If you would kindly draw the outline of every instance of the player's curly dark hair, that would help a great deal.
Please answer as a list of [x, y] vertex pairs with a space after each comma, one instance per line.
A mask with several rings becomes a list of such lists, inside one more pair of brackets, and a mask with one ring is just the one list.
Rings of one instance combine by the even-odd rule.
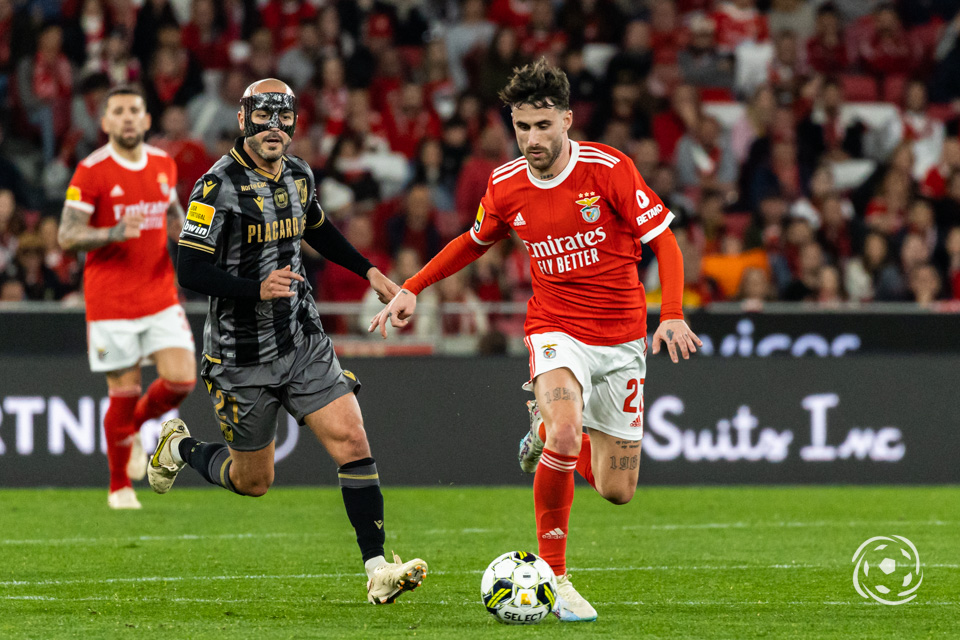
[[554, 108], [565, 111], [570, 108], [570, 83], [565, 73], [559, 68], [551, 66], [543, 56], [533, 63], [514, 69], [514, 73], [507, 85], [497, 96], [508, 106], [527, 104], [537, 108]]

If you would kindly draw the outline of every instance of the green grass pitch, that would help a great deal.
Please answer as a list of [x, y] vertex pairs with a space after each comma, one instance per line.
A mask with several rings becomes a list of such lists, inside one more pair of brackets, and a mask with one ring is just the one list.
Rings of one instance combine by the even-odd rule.
[[[142, 512], [112, 512], [106, 508], [106, 490], [3, 490], [0, 499], [0, 638], [245, 638], [532, 638], [960, 638], [960, 488], [641, 488], [631, 504], [617, 508], [579, 485], [572, 515], [568, 555], [574, 583], [600, 612], [596, 623], [562, 624], [552, 617], [536, 627], [508, 627], [498, 624], [479, 603], [480, 572], [493, 557], [512, 549], [536, 551], [530, 488], [385, 488], [389, 551], [426, 558], [431, 570], [422, 587], [386, 607], [367, 605], [359, 556], [337, 490], [277, 488], [261, 499], [240, 498], [215, 489], [176, 489], [160, 497], [141, 487]], [[907, 537], [917, 546], [925, 575], [914, 602], [887, 607], [861, 599], [852, 586], [852, 554], [868, 537], [894, 534]]]

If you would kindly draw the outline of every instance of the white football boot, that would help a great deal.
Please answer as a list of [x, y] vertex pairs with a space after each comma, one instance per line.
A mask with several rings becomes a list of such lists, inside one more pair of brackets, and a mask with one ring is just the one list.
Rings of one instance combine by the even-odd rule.
[[374, 604], [389, 604], [395, 601], [402, 592], [416, 589], [427, 575], [427, 563], [419, 558], [403, 563], [398, 555], [394, 554], [394, 563], [385, 562], [376, 567], [371, 574], [367, 584], [368, 601]]
[[573, 586], [568, 575], [557, 576], [557, 598], [555, 614], [562, 622], [595, 621], [597, 617], [597, 612], [577, 591]]
[[536, 400], [531, 400], [526, 403], [529, 415], [530, 429], [528, 433], [521, 439], [518, 455], [519, 463], [522, 470], [527, 473], [535, 473], [544, 447], [544, 443], [539, 436], [539, 427], [543, 422]]
[[120, 510], [125, 509], [142, 509], [141, 505], [136, 496], [134, 489], [130, 487], [126, 487], [108, 494], [108, 506], [112, 509]]
[[175, 418], [162, 423], [157, 447], [148, 464], [147, 474], [150, 485], [156, 493], [163, 494], [170, 490], [180, 470], [185, 466], [186, 462], [179, 462], [174, 457], [172, 451], [184, 437], [189, 437], [190, 433], [182, 419]]
[[132, 440], [132, 445], [129, 459], [126, 468], [127, 475], [131, 480], [138, 481], [143, 480], [147, 471], [147, 458], [143, 448], [140, 433], [136, 432], [131, 436]]

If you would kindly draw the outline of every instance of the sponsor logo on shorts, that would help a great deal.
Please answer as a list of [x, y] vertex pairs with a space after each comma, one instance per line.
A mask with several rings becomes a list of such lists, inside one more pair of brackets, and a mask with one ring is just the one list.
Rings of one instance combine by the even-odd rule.
[[185, 222], [183, 228], [183, 232], [199, 237], [207, 237], [215, 212], [214, 207], [197, 201], [190, 202]]
[[580, 212], [584, 220], [589, 223], [594, 223], [598, 221], [600, 216], [600, 207], [596, 203], [601, 199], [594, 192], [578, 193], [580, 199], [576, 201], [576, 204], [581, 206]]
[[642, 414], [639, 414], [631, 423], [629, 426], [632, 428], [642, 428], [643, 426]]
[[555, 347], [558, 345], [554, 344], [543, 345], [543, 354], [546, 359], [551, 359], [555, 357], [557, 353]]

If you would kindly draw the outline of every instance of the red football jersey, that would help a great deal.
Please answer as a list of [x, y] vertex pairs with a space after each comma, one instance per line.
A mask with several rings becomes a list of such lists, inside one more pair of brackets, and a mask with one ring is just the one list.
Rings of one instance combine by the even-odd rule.
[[641, 256], [640, 242], [647, 243], [668, 228], [674, 217], [654, 192], [648, 188], [630, 158], [612, 147], [596, 143], [571, 141], [571, 158], [565, 169], [551, 180], [539, 180], [532, 175], [523, 156], [493, 171], [470, 235], [478, 244], [487, 245], [506, 237], [512, 227], [529, 251], [534, 294], [528, 304], [525, 331], [527, 335], [559, 330], [589, 345], [615, 345], [635, 340], [646, 336], [646, 313], [645, 292], [639, 280], [637, 266]]
[[67, 190], [65, 205], [90, 214], [90, 227], [113, 227], [125, 214], [140, 213], [144, 218], [140, 237], [107, 245], [87, 253], [84, 270], [84, 290], [87, 320], [133, 319], [153, 314], [178, 303], [173, 266], [167, 248], [167, 208], [176, 199], [177, 168], [172, 159], [160, 149], [145, 144], [141, 161], [135, 164], [121, 157], [108, 144], [90, 155], [79, 164]]

